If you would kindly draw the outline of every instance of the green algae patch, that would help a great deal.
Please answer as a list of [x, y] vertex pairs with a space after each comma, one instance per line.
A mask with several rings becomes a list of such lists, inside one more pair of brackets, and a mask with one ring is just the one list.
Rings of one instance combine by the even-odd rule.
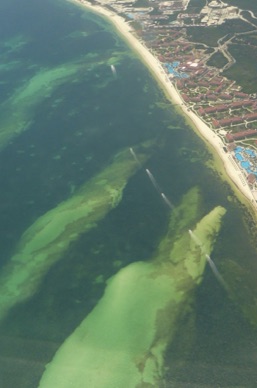
[[76, 63], [71, 63], [50, 69], [43, 69], [39, 71], [19, 88], [18, 87], [11, 97], [1, 105], [2, 117], [0, 129], [0, 149], [2, 149], [11, 139], [27, 129], [31, 122], [33, 115], [33, 108], [46, 98], [50, 96], [56, 88], [73, 77], [82, 66]]
[[[201, 199], [201, 195], [199, 190], [197, 187], [193, 187], [183, 196], [181, 204], [175, 208], [170, 217], [169, 225], [167, 234], [160, 243], [155, 259], [161, 261], [169, 255], [171, 256], [171, 248], [173, 245], [173, 251], [172, 258], [173, 262], [176, 262], [178, 256], [176, 255], [175, 250], [179, 241], [179, 245], [183, 246], [182, 240], [188, 241], [189, 237], [187, 233], [183, 233], [194, 225], [199, 217]], [[180, 250], [181, 246], [177, 249]]]
[[[104, 77], [100, 76], [102, 69], [112, 65], [117, 65], [129, 55], [126, 53], [115, 51], [111, 58], [100, 58], [98, 53], [89, 53], [72, 62], [68, 62], [52, 68], [43, 68], [37, 69], [34, 75], [29, 78], [25, 78], [20, 86], [17, 87], [9, 98], [0, 105], [1, 122], [0, 127], [0, 150], [6, 146], [14, 137], [29, 129], [34, 119], [35, 108], [46, 99], [53, 95], [57, 88], [68, 83], [77, 83], [86, 78], [89, 72], [94, 72], [95, 76], [94, 87], [100, 89], [106, 87], [114, 78], [111, 73], [111, 68], [108, 76]], [[71, 117], [77, 115], [77, 110], [75, 108], [66, 114]], [[63, 101], [59, 99], [53, 103], [52, 108], [57, 107]], [[7, 69], [11, 66], [18, 66], [19, 62], [7, 63]], [[0, 64], [0, 71], [5, 69], [3, 64]], [[98, 77], [97, 70], [100, 70]]]
[[[170, 230], [160, 244], [162, 248], [158, 250], [153, 259], [148, 262], [135, 262], [122, 269], [108, 281], [104, 295], [93, 310], [67, 339], [57, 352], [51, 363], [47, 366], [39, 385], [40, 388], [70, 388], [74, 386], [78, 388], [87, 387], [101, 388], [126, 387], [132, 388], [155, 387], [161, 386], [163, 379], [164, 361], [166, 348], [172, 341], [177, 331], [178, 326], [185, 313], [192, 302], [194, 288], [199, 284], [205, 268], [206, 260], [206, 254], [210, 254], [221, 224], [221, 219], [226, 210], [221, 207], [217, 207], [200, 221], [192, 232], [201, 235], [206, 253], [201, 248], [198, 242], [191, 238], [186, 226], [190, 225], [197, 212], [198, 191], [194, 190], [195, 196], [185, 196], [181, 209], [185, 209], [193, 203], [195, 208], [186, 222], [182, 222], [175, 242], [169, 238]], [[174, 229], [174, 220], [170, 224], [170, 228]], [[173, 254], [177, 255], [174, 262]]]
[[18, 51], [24, 46], [28, 43], [29, 40], [26, 35], [20, 34], [19, 34], [12, 37], [4, 42], [3, 45], [8, 50], [7, 54], [9, 54]]
[[[76, 387], [136, 387], [144, 383], [155, 388], [156, 377], [160, 378], [162, 364], [158, 363], [160, 370], [156, 370], [155, 366], [156, 360], [161, 359], [162, 347], [158, 344], [154, 345], [156, 333], [156, 312], [165, 308], [170, 300], [176, 305], [184, 295], [177, 295], [173, 279], [166, 275], [155, 278], [155, 266], [151, 263], [138, 262], [130, 265], [110, 279], [104, 296], [93, 311], [68, 339], [57, 353], [53, 362], [47, 369], [39, 387], [71, 387], [74, 382]], [[152, 358], [148, 356], [149, 349], [156, 354]]]
[[[226, 211], [223, 207], [217, 205], [207, 216], [203, 217], [200, 223], [196, 227], [193, 233], [197, 236], [197, 239], [203, 243], [199, 246], [198, 242], [191, 238], [190, 245], [190, 252], [192, 252], [192, 256], [187, 256], [185, 262], [185, 266], [188, 272], [195, 282], [200, 282], [200, 278], [204, 268], [206, 259], [206, 255], [210, 255], [212, 251], [215, 242], [215, 238], [209, 239], [208, 236], [217, 236], [221, 226], [221, 221], [223, 216], [225, 215]], [[201, 254], [198, 253], [200, 248]]]
[[41, 70], [37, 73], [23, 86], [16, 91], [9, 101], [14, 105], [26, 102], [36, 102], [31, 100], [31, 98], [39, 99], [48, 95], [49, 95], [59, 82], [63, 82], [68, 77], [75, 74], [79, 68], [79, 64], [72, 64], [62, 65], [55, 68], [49, 69], [45, 69]]
[[[11, 258], [9, 262], [2, 270], [0, 276], [0, 321], [7, 314], [11, 307], [33, 295], [37, 288], [42, 278], [52, 265], [60, 259], [64, 253], [69, 247], [72, 241], [77, 240], [81, 234], [86, 232], [96, 226], [98, 221], [100, 220], [122, 200], [122, 192], [130, 177], [135, 173], [138, 168], [138, 164], [131, 156], [129, 150], [125, 150], [116, 155], [113, 162], [97, 175], [88, 182], [83, 185], [77, 193], [40, 217], [24, 232], [17, 247], [16, 252]], [[142, 163], [151, 155], [147, 145], [146, 147], [142, 146], [137, 151], [137, 156]]]

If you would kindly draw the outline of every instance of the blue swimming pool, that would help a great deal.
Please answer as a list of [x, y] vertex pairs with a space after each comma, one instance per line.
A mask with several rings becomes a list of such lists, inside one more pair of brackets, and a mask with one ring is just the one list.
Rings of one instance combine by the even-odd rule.
[[251, 157], [257, 157], [257, 155], [254, 151], [249, 149], [245, 149], [245, 153], [246, 153]]
[[242, 167], [247, 170], [250, 169], [251, 171], [251, 167], [250, 162], [246, 161], [242, 161], [241, 164]]
[[[179, 62], [174, 62], [172, 63], [173, 64], [167, 63], [164, 64], [167, 69], [169, 74], [171, 74], [175, 77], [180, 78], [188, 78], [189, 76], [185, 73], [181, 73], [175, 68], [178, 66]], [[174, 64], [174, 63], [175, 63], [175, 67]]]
[[239, 161], [244, 161], [244, 159], [242, 155], [240, 153], [236, 153], [235, 156]]

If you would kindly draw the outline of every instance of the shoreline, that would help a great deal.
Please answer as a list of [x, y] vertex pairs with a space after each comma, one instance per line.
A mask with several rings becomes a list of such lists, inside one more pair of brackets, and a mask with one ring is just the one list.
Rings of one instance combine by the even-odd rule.
[[134, 31], [122, 17], [117, 14], [98, 5], [94, 5], [84, 0], [69, 0], [72, 2], [88, 9], [106, 18], [114, 25], [116, 29], [130, 46], [139, 56], [144, 63], [148, 68], [165, 93], [167, 97], [176, 107], [186, 119], [188, 119], [189, 123], [195, 127], [195, 131], [212, 149], [211, 151], [220, 158], [228, 178], [235, 187], [233, 187], [234, 191], [238, 190], [245, 198], [252, 209], [256, 212], [257, 208], [257, 204], [252, 192], [249, 187], [245, 178], [240, 169], [237, 165], [230, 153], [224, 151], [224, 145], [219, 137], [192, 111], [186, 105], [176, 88], [168, 77], [159, 61], [135, 35]]

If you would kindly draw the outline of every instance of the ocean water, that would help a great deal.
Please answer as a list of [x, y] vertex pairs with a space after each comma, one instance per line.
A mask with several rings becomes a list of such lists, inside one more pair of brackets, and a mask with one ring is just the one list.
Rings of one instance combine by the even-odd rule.
[[[146, 166], [152, 173], [171, 202], [176, 206], [191, 187], [198, 186], [201, 191], [201, 216], [217, 205], [223, 205], [228, 211], [212, 257], [225, 278], [234, 288], [233, 296], [222, 289], [208, 267], [202, 284], [197, 291], [194, 311], [189, 319], [181, 323], [178, 338], [168, 351], [166, 362], [167, 370], [165, 379], [167, 387], [250, 387], [256, 386], [257, 376], [255, 369], [257, 354], [256, 332], [242, 313], [240, 306], [246, 311], [256, 311], [254, 282], [257, 269], [255, 241], [249, 231], [251, 218], [245, 219], [246, 209], [238, 203], [229, 186], [221, 181], [217, 173], [206, 166], [211, 157], [204, 145], [167, 101], [147, 70], [106, 21], [71, 3], [63, 1], [2, 0], [0, 7], [0, 45], [1, 49], [0, 82], [0, 223], [1, 269], [6, 266], [17, 249], [21, 234], [42, 215], [70, 197], [82, 185], [101, 171], [120, 150], [148, 141], [153, 141], [153, 153]], [[32, 296], [10, 310], [0, 327], [0, 386], [7, 388], [29, 388], [36, 387], [46, 365], [64, 340], [93, 308], [103, 293], [106, 279], [131, 262], [150, 259], [167, 228], [169, 210], [141, 167], [137, 173], [128, 181], [121, 203], [88, 232], [81, 235], [49, 270]], [[111, 65], [115, 66], [118, 75], [112, 74]]]

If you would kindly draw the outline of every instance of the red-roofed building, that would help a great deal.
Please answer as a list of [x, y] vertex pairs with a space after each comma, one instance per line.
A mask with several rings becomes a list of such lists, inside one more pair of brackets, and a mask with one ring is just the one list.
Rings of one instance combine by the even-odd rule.
[[200, 86], [209, 87], [209, 83], [205, 81], [201, 80], [202, 81], [198, 81], [198, 85]]
[[236, 101], [231, 103], [231, 107], [238, 108], [246, 106], [249, 106], [254, 104], [254, 101], [252, 100], [246, 100], [242, 101]]
[[182, 96], [182, 97], [185, 102], [186, 102], [190, 101], [189, 97], [184, 93], [180, 95]]
[[217, 78], [213, 79], [210, 81], [210, 83], [213, 87], [214, 86], [220, 86], [221, 82], [222, 82], [221, 79]]
[[217, 96], [213, 94], [208, 94], [210, 95], [206, 96], [206, 99], [210, 101], [217, 101], [218, 97]]
[[213, 124], [215, 128], [220, 127], [228, 126], [229, 125], [238, 123], [242, 123], [244, 121], [244, 117], [237, 116], [233, 117], [219, 120], [213, 120]]
[[230, 142], [234, 142], [234, 139], [233, 134], [229, 133], [228, 134], [227, 133], [225, 137], [227, 142], [232, 143]]
[[244, 116], [247, 120], [252, 120], [257, 119], [257, 113], [250, 113], [252, 114], [248, 114]]
[[218, 128], [220, 125], [219, 126], [219, 121], [215, 119], [214, 120], [213, 118], [212, 123], [214, 127], [214, 128]]
[[252, 173], [248, 175], [247, 178], [248, 183], [252, 184], [255, 183], [256, 179], [256, 178], [255, 174], [252, 174]]
[[204, 108], [201, 107], [200, 109], [199, 107], [198, 114], [202, 116], [205, 115], [205, 111]]
[[248, 94], [241, 92], [236, 92], [235, 91], [234, 96], [240, 98], [245, 98], [249, 97]]
[[227, 141], [230, 142], [244, 138], [250, 137], [253, 136], [257, 136], [257, 130], [245, 130], [247, 131], [243, 131], [233, 134], [230, 133], [225, 136]]
[[[236, 147], [236, 143], [232, 142], [230, 144], [229, 143], [227, 147], [228, 151], [233, 151]], [[229, 135], [231, 134], [227, 134], [226, 137], [227, 137], [228, 136], [230, 138], [228, 135]]]
[[238, 123], [242, 123], [244, 121], [244, 117], [236, 116], [235, 117], [219, 120], [220, 127], [221, 126], [225, 126]]
[[222, 82], [215, 90], [214, 92], [217, 93], [219, 93], [225, 86], [224, 82], [223, 84]]
[[217, 112], [224, 111], [228, 109], [229, 107], [230, 106], [223, 104], [225, 105], [218, 105], [211, 107], [206, 108], [205, 111], [206, 114]]
[[200, 102], [201, 101], [201, 97], [199, 96], [194, 96], [196, 97], [192, 97], [191, 96], [190, 101], [195, 102]]
[[233, 98], [234, 97], [226, 93], [223, 93], [218, 96], [222, 99], [228, 100], [232, 100]]

